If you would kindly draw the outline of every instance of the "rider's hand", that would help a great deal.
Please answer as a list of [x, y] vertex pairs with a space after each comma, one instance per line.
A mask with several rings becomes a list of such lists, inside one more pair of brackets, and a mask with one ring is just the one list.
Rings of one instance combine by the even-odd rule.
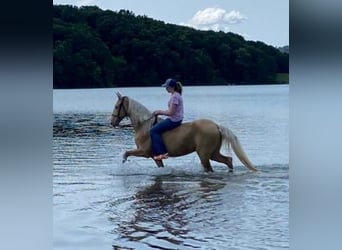
[[162, 111], [161, 110], [157, 110], [152, 113], [154, 116], [161, 115], [162, 113]]

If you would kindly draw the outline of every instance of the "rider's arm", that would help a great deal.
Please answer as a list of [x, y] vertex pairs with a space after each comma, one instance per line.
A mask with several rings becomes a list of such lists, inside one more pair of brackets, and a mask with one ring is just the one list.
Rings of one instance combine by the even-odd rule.
[[171, 115], [175, 114], [177, 105], [176, 104], [172, 104], [172, 106], [171, 104], [168, 110], [157, 110], [153, 112], [153, 115], [158, 115], [173, 116]]

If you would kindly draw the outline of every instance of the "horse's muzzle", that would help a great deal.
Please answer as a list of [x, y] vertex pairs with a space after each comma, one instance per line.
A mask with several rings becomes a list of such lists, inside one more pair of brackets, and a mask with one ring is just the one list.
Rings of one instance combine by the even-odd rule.
[[121, 120], [120, 119], [116, 119], [118, 118], [113, 116], [110, 123], [111, 123], [111, 124], [114, 128], [118, 126]]
[[120, 119], [112, 119], [111, 124], [114, 128], [118, 127], [121, 121]]

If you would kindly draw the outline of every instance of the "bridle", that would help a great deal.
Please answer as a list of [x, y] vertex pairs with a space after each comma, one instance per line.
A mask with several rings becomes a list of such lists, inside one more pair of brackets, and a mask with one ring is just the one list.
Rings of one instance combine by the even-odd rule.
[[[118, 111], [117, 115], [113, 114], [111, 115], [114, 117], [116, 117], [121, 120], [125, 117], [128, 113], [124, 105], [124, 101], [126, 97], [127, 98], [125, 95], [123, 98], [122, 96], [122, 100], [120, 104], [119, 105]], [[123, 117], [120, 117], [120, 113], [122, 108], [125, 114]]]

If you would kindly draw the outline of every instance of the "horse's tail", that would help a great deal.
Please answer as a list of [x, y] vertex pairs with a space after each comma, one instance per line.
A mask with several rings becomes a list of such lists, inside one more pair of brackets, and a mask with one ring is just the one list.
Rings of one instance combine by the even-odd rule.
[[219, 130], [222, 136], [222, 142], [225, 141], [227, 142], [228, 148], [229, 150], [230, 145], [231, 145], [234, 152], [242, 163], [249, 169], [255, 171], [257, 171], [257, 169], [256, 169], [248, 158], [241, 145], [237, 137], [231, 130], [226, 127], [220, 125], [219, 128]]

